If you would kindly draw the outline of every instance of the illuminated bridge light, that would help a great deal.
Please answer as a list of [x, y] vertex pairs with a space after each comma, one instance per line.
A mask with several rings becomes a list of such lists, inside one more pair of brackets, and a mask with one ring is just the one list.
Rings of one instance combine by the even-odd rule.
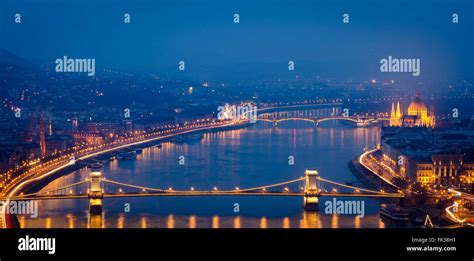
[[214, 187], [213, 190], [216, 191], [218, 190], [217, 187]]
[[120, 187], [119, 189], [119, 193], [122, 193], [122, 189]]
[[285, 192], [289, 192], [289, 190], [286, 186], [284, 189]]
[[168, 189], [169, 191], [173, 191], [173, 190], [170, 186]]
[[332, 192], [338, 192], [338, 191], [335, 187], [334, 189], [333, 187]]
[[239, 187], [235, 187], [235, 190], [239, 191]]
[[189, 189], [192, 191], [194, 191], [194, 188], [192, 187]]
[[355, 193], [360, 193], [360, 190], [359, 189], [355, 189]]

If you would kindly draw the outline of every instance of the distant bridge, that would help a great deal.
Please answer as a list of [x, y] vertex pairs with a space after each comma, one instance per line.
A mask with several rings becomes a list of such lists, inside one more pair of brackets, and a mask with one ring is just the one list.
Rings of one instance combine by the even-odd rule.
[[290, 113], [284, 112], [286, 113], [277, 112], [279, 113], [267, 113], [259, 115], [257, 119], [259, 121], [269, 122], [273, 124], [273, 126], [278, 126], [278, 123], [285, 121], [306, 121], [314, 124], [315, 127], [318, 127], [321, 122], [328, 121], [336, 120], [341, 121], [346, 121], [355, 123], [357, 127], [366, 127], [372, 124], [381, 121], [388, 120], [390, 119], [386, 117], [368, 116], [345, 116], [341, 115], [321, 116], [315, 116], [304, 114], [293, 113], [289, 112]]
[[332, 197], [358, 197], [381, 198], [404, 198], [404, 194], [399, 191], [398, 193], [389, 193], [382, 191], [369, 190], [331, 181], [323, 178], [319, 176], [317, 171], [313, 170], [305, 170], [305, 177], [301, 177], [293, 180], [273, 184], [241, 189], [237, 187], [230, 190], [220, 190], [216, 187], [209, 190], [195, 190], [193, 187], [188, 190], [180, 190], [153, 188], [123, 183], [104, 178], [100, 172], [92, 172], [90, 177], [84, 180], [55, 189], [28, 194], [21, 195], [8, 198], [4, 198], [1, 200], [41, 200], [90, 198], [90, 213], [102, 212], [102, 199], [106, 198], [123, 197], [189, 196], [297, 196], [304, 197], [304, 208], [307, 210], [318, 210], [319, 197], [329, 196]]

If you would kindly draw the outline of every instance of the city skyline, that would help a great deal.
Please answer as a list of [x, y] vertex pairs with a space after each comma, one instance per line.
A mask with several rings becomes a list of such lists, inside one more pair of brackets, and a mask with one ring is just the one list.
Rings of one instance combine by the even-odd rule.
[[346, 255], [351, 258], [362, 255], [410, 257], [472, 254], [470, 228], [474, 228], [474, 36], [473, 0], [423, 0], [273, 0], [119, 0], [5, 0], [0, 2], [0, 171], [0, 259], [44, 254], [55, 258], [71, 253], [82, 255], [190, 254], [197, 255], [205, 250], [243, 255], [250, 249], [270, 254]]

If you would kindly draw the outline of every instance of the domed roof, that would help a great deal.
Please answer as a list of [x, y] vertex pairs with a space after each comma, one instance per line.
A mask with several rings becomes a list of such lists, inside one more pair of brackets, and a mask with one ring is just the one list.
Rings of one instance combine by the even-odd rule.
[[426, 105], [423, 100], [419, 97], [418, 96], [414, 98], [410, 104], [410, 107], [426, 107]]
[[423, 112], [427, 112], [427, 107], [423, 100], [421, 98], [418, 92], [416, 96], [414, 99], [413, 99], [408, 108], [408, 114], [411, 115], [415, 115], [419, 114]]

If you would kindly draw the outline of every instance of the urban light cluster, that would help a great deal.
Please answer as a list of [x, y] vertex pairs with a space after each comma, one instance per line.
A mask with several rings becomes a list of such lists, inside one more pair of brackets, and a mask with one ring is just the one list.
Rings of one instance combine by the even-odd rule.
[[2, 179], [0, 182], [0, 192], [2, 196], [20, 181], [38, 174], [45, 173], [60, 166], [70, 163], [72, 159], [78, 159], [85, 156], [93, 154], [100, 154], [101, 151], [109, 151], [115, 148], [120, 148], [126, 145], [137, 142], [145, 142], [148, 140], [160, 138], [172, 134], [178, 134], [183, 131], [190, 131], [203, 128], [216, 127], [231, 123], [233, 121], [219, 120], [208, 118], [203, 118], [181, 124], [171, 125], [167, 125], [156, 131], [149, 132], [143, 131], [135, 131], [129, 132], [113, 141], [106, 143], [95, 145], [82, 144], [71, 147], [62, 151], [57, 151], [43, 157], [28, 161], [24, 161], [21, 165], [7, 171], [0, 175]]

